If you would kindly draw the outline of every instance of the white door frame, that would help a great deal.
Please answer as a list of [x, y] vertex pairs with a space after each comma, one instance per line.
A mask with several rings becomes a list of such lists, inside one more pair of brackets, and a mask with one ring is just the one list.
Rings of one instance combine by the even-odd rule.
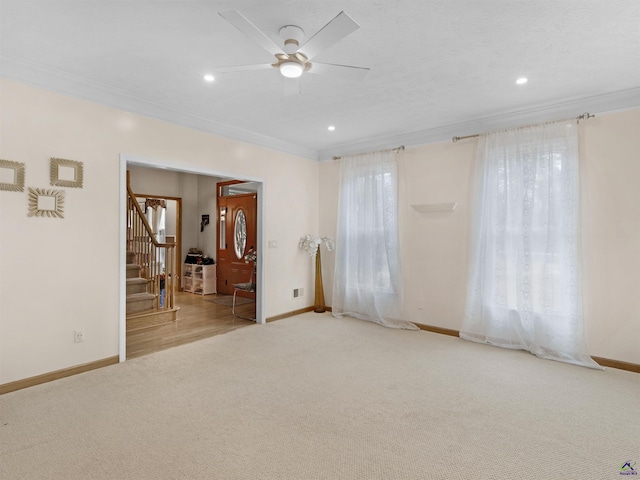
[[[257, 186], [257, 249], [262, 252], [266, 251], [264, 235], [265, 215], [265, 183], [264, 179], [243, 174], [237, 174], [210, 169], [200, 166], [189, 165], [182, 162], [161, 160], [128, 154], [120, 154], [120, 175], [119, 182], [120, 189], [119, 251], [120, 276], [119, 295], [119, 361], [123, 363], [126, 359], [126, 225], [127, 192], [126, 187], [126, 174], [128, 165], [171, 170], [192, 174], [218, 177], [256, 182]], [[265, 276], [264, 267], [264, 254], [257, 257], [256, 322], [262, 324], [266, 323], [264, 304], [264, 280]]]

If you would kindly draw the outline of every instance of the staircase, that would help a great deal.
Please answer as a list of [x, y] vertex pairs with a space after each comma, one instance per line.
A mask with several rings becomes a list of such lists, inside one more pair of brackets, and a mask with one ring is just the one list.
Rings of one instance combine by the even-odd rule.
[[179, 307], [169, 308], [160, 305], [160, 300], [156, 294], [149, 292], [149, 281], [141, 276], [142, 267], [135, 263], [135, 252], [127, 251], [126, 279], [126, 331], [132, 331], [148, 327], [172, 322], [176, 320]]
[[148, 281], [140, 275], [142, 267], [135, 263], [135, 253], [130, 251], [127, 254], [126, 283], [126, 308], [127, 316], [147, 311], [153, 310], [155, 298], [154, 294], [148, 292], [147, 287]]
[[175, 306], [175, 294], [178, 277], [176, 273], [176, 245], [172, 243], [159, 243], [156, 238], [130, 186], [129, 172], [127, 172], [127, 254], [126, 277], [126, 330], [130, 331], [171, 322], [176, 320], [179, 307]]

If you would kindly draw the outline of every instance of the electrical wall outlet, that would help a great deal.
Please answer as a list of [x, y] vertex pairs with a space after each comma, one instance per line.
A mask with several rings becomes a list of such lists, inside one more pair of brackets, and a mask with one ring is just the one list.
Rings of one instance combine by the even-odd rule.
[[75, 330], [74, 335], [75, 335], [74, 339], [75, 343], [84, 342], [85, 340], [85, 333], [84, 329], [80, 330]]
[[297, 289], [293, 289], [293, 298], [297, 298], [305, 296], [304, 295], [304, 289], [302, 288], [295, 288]]

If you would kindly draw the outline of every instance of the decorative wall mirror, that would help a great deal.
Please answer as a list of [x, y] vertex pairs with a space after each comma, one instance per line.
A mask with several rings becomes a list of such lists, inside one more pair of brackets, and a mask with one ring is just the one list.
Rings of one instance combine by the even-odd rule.
[[77, 188], [82, 188], [83, 184], [83, 163], [75, 161], [57, 158], [51, 158], [50, 165], [50, 184], [54, 186]]
[[5, 160], [0, 159], [0, 190], [23, 192], [24, 191], [25, 169], [24, 163], [22, 163]]
[[246, 246], [247, 229], [246, 228], [246, 218], [243, 210], [239, 209], [236, 214], [234, 225], [234, 246], [235, 254], [238, 259], [242, 259], [243, 258]]
[[29, 207], [28, 216], [63, 218], [64, 200], [64, 191], [60, 190], [49, 190], [29, 187]]

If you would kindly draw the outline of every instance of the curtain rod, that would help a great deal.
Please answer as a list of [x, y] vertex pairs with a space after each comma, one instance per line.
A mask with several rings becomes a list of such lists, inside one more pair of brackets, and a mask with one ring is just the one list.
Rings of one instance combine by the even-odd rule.
[[[452, 142], [455, 143], [461, 140], [472, 138], [476, 138], [480, 136], [482, 134], [472, 134], [474, 135], [460, 136], [456, 136], [452, 137]], [[591, 114], [587, 112], [577, 116], [576, 119], [578, 123], [582, 120], [587, 120], [587, 119], [595, 117], [595, 114]]]
[[[391, 149], [395, 152], [403, 151], [405, 148], [404, 144], [400, 146], [395, 148]], [[334, 156], [333, 155], [332, 160], [338, 160], [342, 158], [342, 156]], [[370, 151], [369, 153], [371, 153]]]

